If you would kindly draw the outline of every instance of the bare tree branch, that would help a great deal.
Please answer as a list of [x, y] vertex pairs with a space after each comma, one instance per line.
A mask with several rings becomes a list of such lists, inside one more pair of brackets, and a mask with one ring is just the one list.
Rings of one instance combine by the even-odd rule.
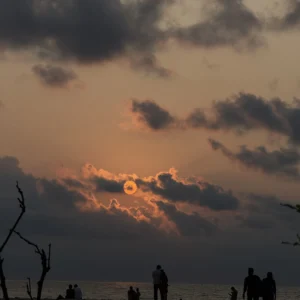
[[[282, 241], [282, 244], [286, 245], [290, 245], [295, 247], [296, 246], [300, 246], [300, 235], [298, 234], [295, 236], [297, 237], [297, 241], [295, 242]], [[296, 212], [300, 213], [300, 206], [299, 204], [295, 205], [288, 204], [282, 203], [280, 203], [280, 205], [288, 208], [294, 210], [296, 210]]]
[[291, 209], [296, 210], [299, 214], [300, 212], [300, 205], [298, 204], [294, 206], [294, 205], [282, 203], [280, 205]]
[[28, 283], [26, 285], [27, 293], [31, 300], [33, 300], [32, 293], [31, 285], [31, 281], [30, 277], [26, 278], [28, 279]]
[[0, 277], [1, 287], [3, 295], [3, 299], [5, 300], [9, 300], [9, 298], [6, 284], [6, 280], [3, 269], [3, 264], [4, 260], [1, 256], [2, 253], [4, 249], [11, 237], [13, 232], [14, 232], [25, 212], [26, 212], [25, 199], [23, 192], [19, 186], [18, 182], [17, 181], [16, 186], [16, 187], [20, 196], [21, 197], [17, 197], [21, 211], [17, 219], [10, 230], [4, 241], [0, 247]]
[[14, 232], [15, 234], [19, 236], [20, 240], [21, 239], [34, 248], [36, 253], [40, 256], [42, 268], [42, 273], [41, 273], [39, 281], [37, 283], [38, 288], [37, 293], [37, 298], [35, 299], [39, 300], [41, 299], [44, 281], [48, 272], [50, 271], [51, 267], [51, 244], [48, 245], [48, 256], [46, 253], [44, 249], [42, 249], [36, 244], [30, 241], [26, 238], [22, 236], [19, 232], [15, 231]]
[[25, 200], [23, 193], [23, 192], [20, 188], [17, 181], [16, 187], [21, 197], [21, 199], [19, 198], [17, 198], [19, 202], [19, 205], [21, 209], [21, 212], [19, 216], [15, 222], [13, 226], [9, 231], [9, 233], [3, 243], [0, 247], [0, 254], [2, 253], [12, 234], [16, 228], [21, 219], [25, 212], [26, 211]]

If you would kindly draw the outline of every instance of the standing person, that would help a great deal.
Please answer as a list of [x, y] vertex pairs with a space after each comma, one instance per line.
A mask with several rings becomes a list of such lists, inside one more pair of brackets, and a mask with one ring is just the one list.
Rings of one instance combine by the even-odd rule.
[[140, 300], [141, 293], [140, 292], [139, 288], [136, 288], [136, 300]]
[[76, 284], [74, 286], [74, 299], [81, 300], [82, 298], [82, 291], [80, 287]]
[[238, 292], [235, 288], [236, 287], [231, 287], [231, 293], [229, 294], [230, 298], [230, 300], [237, 300]]
[[168, 278], [164, 270], [162, 268], [161, 271], [161, 291], [163, 298], [163, 300], [167, 300], [168, 288]]
[[245, 295], [247, 291], [247, 300], [257, 300], [259, 299], [261, 286], [261, 282], [260, 278], [256, 275], [254, 275], [254, 270], [253, 268], [249, 268], [248, 271], [248, 276], [245, 278], [244, 283], [243, 295], [243, 299], [245, 299]]
[[158, 289], [160, 292], [161, 300], [163, 300], [162, 292], [161, 287], [161, 266], [159, 265], [157, 265], [156, 270], [155, 269], [152, 273], [153, 284], [154, 290], [154, 300], [158, 300]]
[[74, 296], [74, 290], [72, 285], [70, 284], [67, 290], [66, 289], [66, 294], [65, 299], [72, 299], [76, 298]]
[[263, 300], [275, 300], [276, 298], [276, 283], [271, 272], [268, 272], [267, 275], [267, 277], [263, 279], [263, 284], [262, 282], [263, 290]]

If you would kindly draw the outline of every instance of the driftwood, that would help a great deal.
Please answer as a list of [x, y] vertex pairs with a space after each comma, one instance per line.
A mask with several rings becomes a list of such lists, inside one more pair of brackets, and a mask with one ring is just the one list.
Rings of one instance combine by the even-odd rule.
[[[39, 281], [37, 283], [38, 288], [37, 291], [37, 295], [36, 299], [39, 300], [41, 299], [44, 281], [48, 272], [50, 271], [51, 267], [51, 244], [48, 245], [48, 254], [46, 254], [46, 250], [42, 249], [36, 244], [30, 241], [26, 238], [22, 236], [19, 232], [15, 231], [14, 232], [15, 234], [19, 236], [20, 239], [24, 241], [35, 249], [35, 253], [39, 255], [41, 260], [42, 270]], [[32, 300], [31, 286], [31, 283], [30, 278], [28, 278], [27, 291], [27, 293]]]
[[4, 249], [18, 225], [21, 219], [26, 211], [25, 200], [23, 193], [23, 192], [20, 188], [17, 181], [16, 186], [16, 187], [20, 196], [18, 199], [19, 205], [21, 209], [21, 211], [17, 219], [13, 225], [4, 241], [0, 247], [0, 277], [1, 287], [3, 295], [3, 299], [5, 300], [9, 300], [9, 297], [6, 284], [6, 279], [4, 274], [3, 265], [4, 260], [1, 255]]

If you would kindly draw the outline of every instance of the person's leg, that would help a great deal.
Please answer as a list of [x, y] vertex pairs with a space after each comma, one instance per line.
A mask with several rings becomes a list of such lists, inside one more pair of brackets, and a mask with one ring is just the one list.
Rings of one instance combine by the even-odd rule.
[[157, 300], [158, 298], [158, 285], [156, 284], [154, 284], [154, 300]]
[[159, 285], [160, 294], [161, 300], [164, 300], [164, 289], [162, 285]]

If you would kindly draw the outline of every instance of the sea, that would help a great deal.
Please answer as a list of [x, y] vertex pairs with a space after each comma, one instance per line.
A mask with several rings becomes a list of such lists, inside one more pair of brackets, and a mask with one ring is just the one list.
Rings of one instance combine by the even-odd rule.
[[[76, 282], [82, 289], [84, 299], [107, 300], [127, 300], [127, 291], [130, 286], [137, 287], [140, 289], [141, 295], [141, 300], [153, 300], [153, 293], [152, 284], [148, 283], [132, 282], [78, 282]], [[200, 284], [171, 284], [169, 288], [168, 300], [192, 300], [196, 299], [207, 300], [229, 299], [230, 286], [226, 285]], [[46, 281], [43, 292], [43, 299], [56, 299], [59, 294], [64, 295], [66, 289], [69, 283], [76, 283], [61, 281]], [[22, 281], [7, 281], [7, 283], [11, 299], [16, 298], [26, 299], [26, 282]], [[282, 287], [278, 286], [277, 300], [293, 300], [300, 299], [300, 287]], [[235, 286], [239, 292], [238, 299], [242, 299], [242, 286]], [[31, 287], [34, 294], [34, 286]]]

